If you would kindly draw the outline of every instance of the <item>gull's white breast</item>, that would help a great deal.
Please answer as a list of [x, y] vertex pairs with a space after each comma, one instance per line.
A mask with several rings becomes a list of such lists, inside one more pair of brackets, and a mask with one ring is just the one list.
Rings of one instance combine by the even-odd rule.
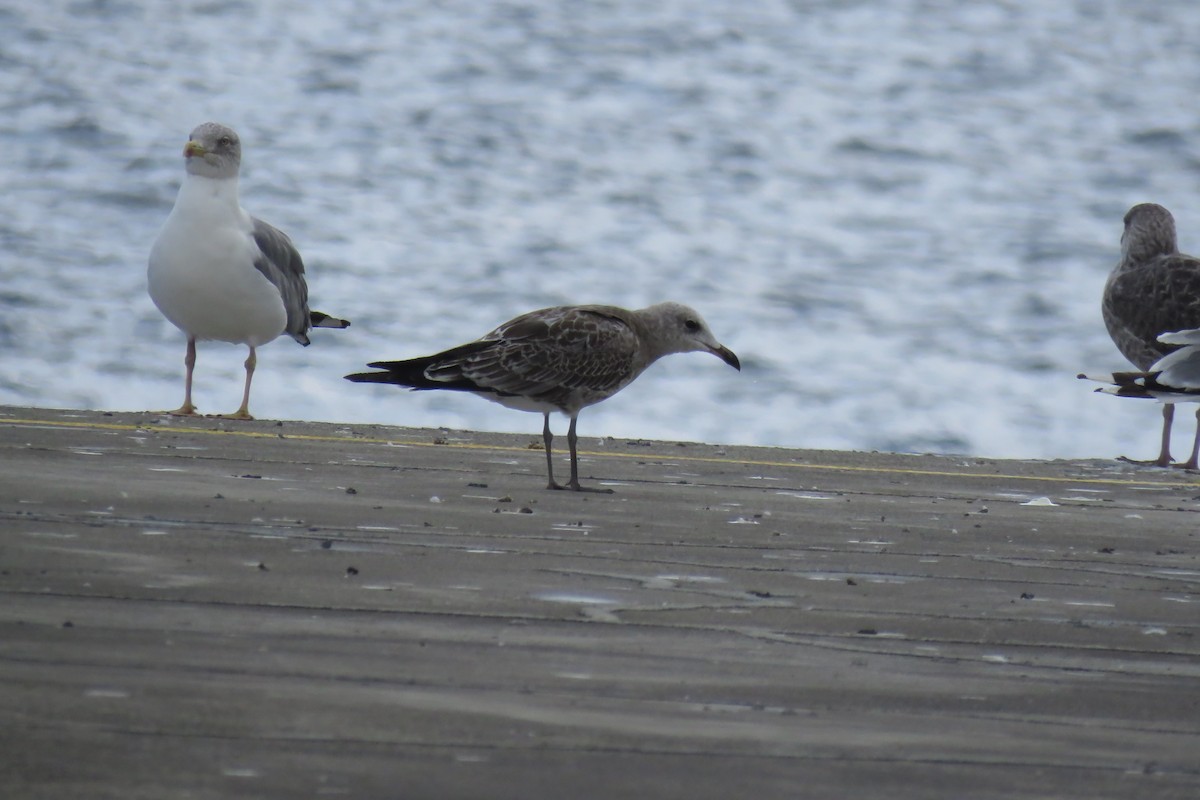
[[150, 252], [148, 273], [149, 295], [166, 318], [187, 334], [200, 338], [259, 346], [277, 338], [286, 328], [287, 316], [280, 292], [253, 264], [261, 255], [252, 235], [252, 220], [237, 202], [237, 180], [215, 180], [189, 175], [184, 181], [174, 207]]

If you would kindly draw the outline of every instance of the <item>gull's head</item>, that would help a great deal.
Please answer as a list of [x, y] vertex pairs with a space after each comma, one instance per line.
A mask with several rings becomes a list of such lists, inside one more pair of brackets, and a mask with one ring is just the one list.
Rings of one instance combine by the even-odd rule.
[[655, 358], [672, 353], [697, 352], [707, 352], [715, 355], [727, 364], [740, 371], [741, 365], [737, 355], [718, 341], [703, 318], [693, 308], [677, 303], [667, 302], [645, 308], [639, 312], [651, 333]]
[[1174, 218], [1165, 207], [1151, 203], [1142, 203], [1131, 208], [1124, 217], [1124, 230], [1121, 237], [1122, 257], [1124, 262], [1141, 261], [1161, 255], [1169, 255], [1177, 252], [1177, 242]]
[[187, 170], [189, 174], [212, 178], [227, 178], [236, 176], [239, 170], [241, 157], [241, 147], [239, 138], [236, 132], [227, 126], [212, 122], [205, 122], [193, 130], [183, 150]]

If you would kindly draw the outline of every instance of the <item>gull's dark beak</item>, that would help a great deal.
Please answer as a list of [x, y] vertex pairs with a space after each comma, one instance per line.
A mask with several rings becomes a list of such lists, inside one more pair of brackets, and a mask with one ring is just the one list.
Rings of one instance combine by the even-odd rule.
[[203, 156], [207, 152], [203, 145], [194, 140], [189, 140], [185, 145], [183, 151], [183, 155], [189, 158], [193, 156]]
[[710, 351], [727, 364], [740, 372], [741, 368], [740, 361], [735, 353], [729, 349], [723, 346], [718, 346]]

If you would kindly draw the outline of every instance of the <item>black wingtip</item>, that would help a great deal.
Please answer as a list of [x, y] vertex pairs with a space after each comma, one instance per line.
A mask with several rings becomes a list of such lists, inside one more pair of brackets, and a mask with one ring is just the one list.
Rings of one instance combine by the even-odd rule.
[[369, 372], [365, 373], [356, 373], [345, 375], [344, 379], [354, 382], [367, 383], [387, 383], [391, 382], [389, 373], [385, 372]]
[[316, 310], [310, 310], [310, 323], [311, 327], [316, 327], [342, 329], [350, 327], [351, 322], [348, 320], [337, 318]]

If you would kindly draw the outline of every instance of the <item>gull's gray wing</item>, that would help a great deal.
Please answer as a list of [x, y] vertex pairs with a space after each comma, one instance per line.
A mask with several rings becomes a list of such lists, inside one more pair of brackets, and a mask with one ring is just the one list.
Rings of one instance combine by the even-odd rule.
[[260, 251], [260, 255], [253, 264], [269, 281], [279, 289], [287, 314], [286, 332], [299, 343], [308, 346], [309, 340], [306, 334], [311, 325], [307, 299], [308, 293], [302, 258], [286, 234], [262, 220], [253, 217], [253, 237]]
[[1160, 359], [1150, 367], [1149, 372], [1158, 374], [1154, 376], [1156, 382], [1167, 387], [1194, 392], [1200, 391], [1200, 345], [1195, 341], [1200, 331], [1193, 330], [1180, 332], [1174, 337], [1176, 341], [1171, 344], [1183, 344], [1179, 348]]

